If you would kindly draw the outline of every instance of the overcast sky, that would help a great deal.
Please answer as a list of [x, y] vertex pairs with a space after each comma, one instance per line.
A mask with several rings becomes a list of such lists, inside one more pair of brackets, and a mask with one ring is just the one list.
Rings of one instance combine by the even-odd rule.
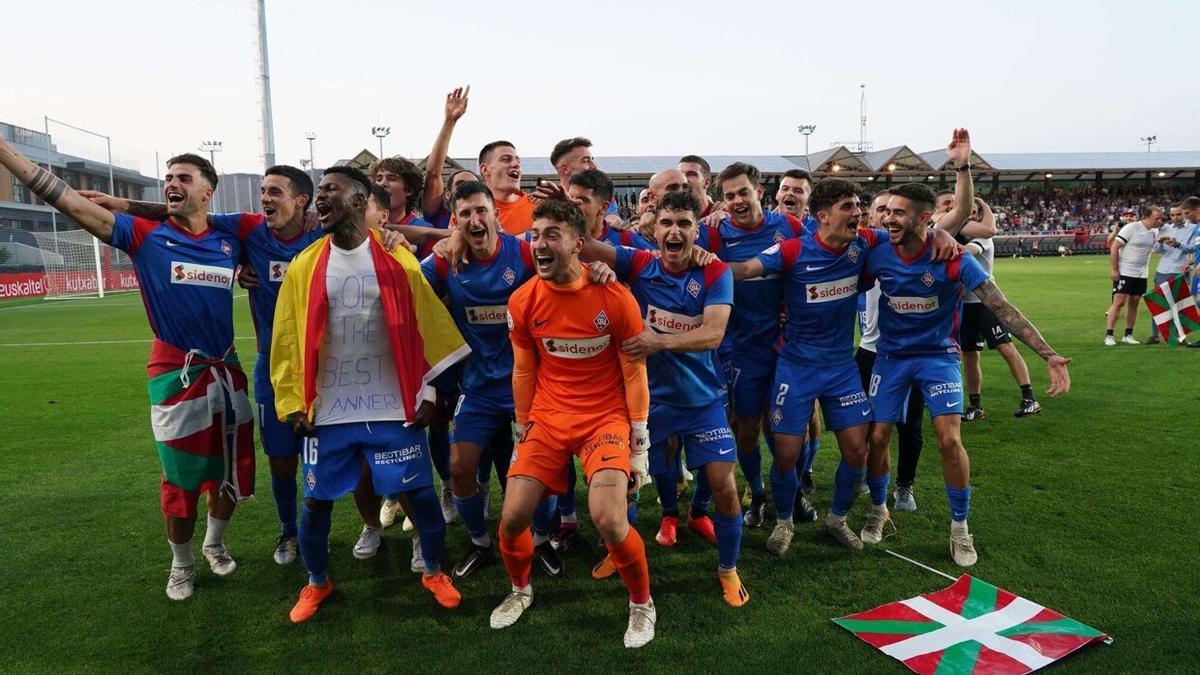
[[[267, 0], [267, 14], [277, 162], [297, 164], [308, 156], [307, 131], [315, 132], [317, 166], [378, 146], [369, 129], [376, 124], [392, 127], [384, 146], [386, 153], [425, 156], [440, 124], [445, 93], [458, 84], [472, 84], [470, 107], [451, 144], [451, 156], [473, 156], [488, 140], [510, 139], [524, 156], [545, 156], [560, 138], [583, 134], [595, 141], [597, 155], [802, 154], [798, 123], [816, 124], [811, 151], [859, 138], [859, 84], [866, 83], [867, 137], [877, 149], [906, 143], [919, 152], [946, 145], [953, 126], [967, 126], [978, 151], [1138, 151], [1140, 136], [1158, 135], [1157, 151], [1200, 149], [1194, 64], [1200, 27], [1200, 2], [1025, 2], [751, 2], [584, 0], [557, 3]], [[6, 0], [0, 14], [0, 121], [41, 129], [44, 115], [112, 135], [115, 155], [153, 176], [155, 156], [195, 150], [203, 140], [221, 140], [220, 171], [261, 171], [253, 0], [60, 0], [49, 2]], [[51, 127], [62, 151], [85, 145], [82, 137]]]

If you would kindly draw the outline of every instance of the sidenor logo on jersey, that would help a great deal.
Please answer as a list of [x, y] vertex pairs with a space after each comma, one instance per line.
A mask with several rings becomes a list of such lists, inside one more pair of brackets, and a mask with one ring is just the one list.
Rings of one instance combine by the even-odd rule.
[[808, 303], [818, 303], [829, 302], [852, 296], [856, 296], [858, 292], [858, 276], [850, 276], [827, 282], [815, 283], [806, 285]]
[[928, 313], [937, 310], [939, 306], [939, 300], [937, 296], [925, 298], [921, 297], [893, 297], [888, 299], [888, 304], [895, 312], [903, 314], [916, 313]]
[[570, 339], [566, 338], [542, 338], [543, 345], [547, 353], [556, 357], [570, 359], [585, 359], [598, 355], [608, 347], [610, 340], [610, 336], [604, 335], [596, 338]]
[[646, 321], [647, 325], [661, 332], [674, 334], [685, 333], [700, 327], [703, 323], [703, 316], [692, 316], [670, 312], [648, 304]]
[[171, 261], [171, 283], [176, 284], [205, 286], [228, 289], [232, 287], [233, 279], [233, 271], [229, 268]]
[[278, 283], [282, 282], [291, 261], [280, 261], [272, 260], [269, 261], [270, 269], [270, 273], [269, 277], [270, 281]]
[[469, 323], [474, 324], [505, 324], [509, 322], [506, 305], [496, 305], [492, 306], [469, 306], [464, 309]]

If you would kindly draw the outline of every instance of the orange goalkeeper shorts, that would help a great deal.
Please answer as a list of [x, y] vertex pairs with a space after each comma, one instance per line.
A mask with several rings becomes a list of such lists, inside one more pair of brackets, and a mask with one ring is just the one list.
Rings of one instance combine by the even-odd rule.
[[526, 476], [541, 482], [551, 494], [565, 494], [567, 487], [566, 469], [573, 455], [579, 455], [587, 482], [593, 474], [603, 469], [614, 469], [622, 472], [628, 477], [630, 473], [630, 422], [622, 412], [591, 418], [576, 416], [544, 415], [531, 415], [529, 425], [514, 451], [508, 476]]

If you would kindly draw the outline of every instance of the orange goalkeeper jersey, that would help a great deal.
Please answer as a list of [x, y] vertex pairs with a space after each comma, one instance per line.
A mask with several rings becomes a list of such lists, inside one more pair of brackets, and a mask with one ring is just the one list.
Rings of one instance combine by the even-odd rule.
[[[621, 353], [620, 346], [624, 341], [643, 332], [644, 325], [637, 302], [629, 290], [620, 284], [600, 285], [589, 282], [585, 265], [582, 277], [571, 284], [560, 286], [534, 277], [512, 294], [509, 301], [510, 336], [514, 347], [514, 401], [519, 421], [531, 414], [559, 417], [579, 416], [592, 418], [617, 412], [636, 420], [645, 420], [648, 404], [644, 360], [633, 362]], [[525, 376], [523, 362], [527, 356], [533, 356], [534, 377]]]

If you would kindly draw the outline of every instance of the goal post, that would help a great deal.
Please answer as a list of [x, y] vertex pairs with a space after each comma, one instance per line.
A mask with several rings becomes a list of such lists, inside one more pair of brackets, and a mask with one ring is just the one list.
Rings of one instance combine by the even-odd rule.
[[107, 293], [139, 289], [131, 259], [124, 252], [102, 243], [84, 229], [54, 232], [33, 232], [38, 247], [45, 276], [45, 299], [77, 298], [93, 296], [102, 298]]

